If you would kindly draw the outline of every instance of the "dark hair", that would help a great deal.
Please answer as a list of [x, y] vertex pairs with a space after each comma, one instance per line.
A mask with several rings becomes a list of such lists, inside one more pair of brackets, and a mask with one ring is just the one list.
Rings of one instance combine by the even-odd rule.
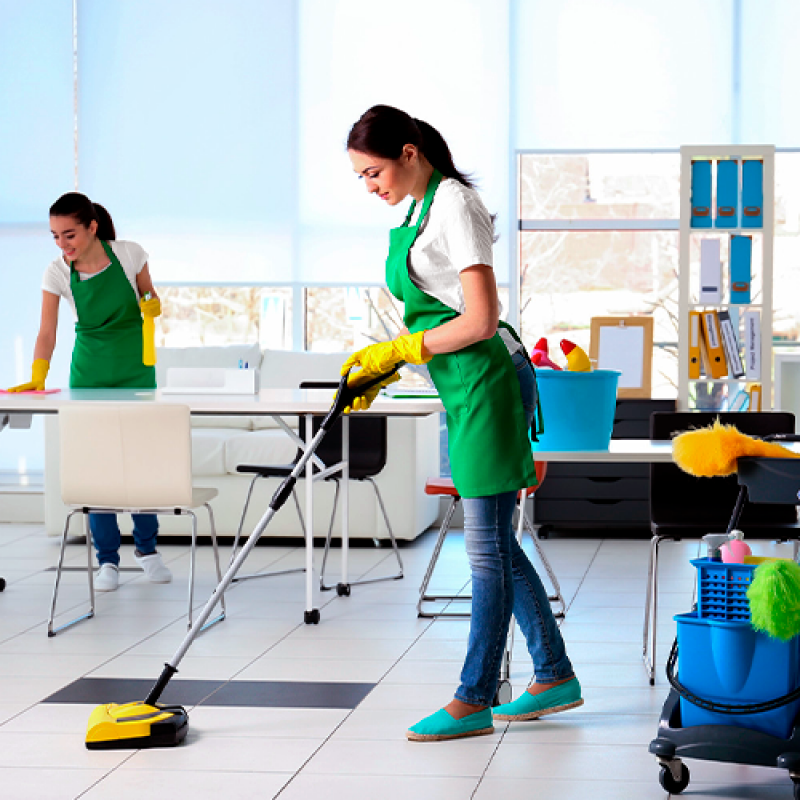
[[452, 178], [471, 189], [475, 187], [469, 176], [459, 171], [455, 166], [448, 145], [440, 133], [428, 123], [412, 117], [399, 109], [385, 105], [376, 105], [366, 111], [350, 130], [347, 141], [347, 149], [393, 160], [400, 158], [404, 144], [414, 144], [431, 164], [436, 169], [445, 177]]
[[93, 220], [97, 222], [96, 237], [106, 241], [112, 241], [116, 239], [115, 227], [108, 211], [100, 204], [91, 202], [86, 195], [76, 192], [70, 192], [61, 196], [50, 208], [49, 216], [72, 216], [81, 224], [88, 227]]

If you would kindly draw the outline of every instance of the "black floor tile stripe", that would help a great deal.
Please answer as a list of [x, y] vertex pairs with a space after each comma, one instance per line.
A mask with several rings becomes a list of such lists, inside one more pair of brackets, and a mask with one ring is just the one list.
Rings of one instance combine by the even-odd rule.
[[[194, 680], [176, 678], [169, 683], [160, 700], [165, 704], [241, 707], [321, 708], [354, 709], [376, 685], [369, 683], [322, 682]], [[87, 704], [120, 703], [145, 700], [156, 679], [80, 678], [41, 701], [45, 703]]]

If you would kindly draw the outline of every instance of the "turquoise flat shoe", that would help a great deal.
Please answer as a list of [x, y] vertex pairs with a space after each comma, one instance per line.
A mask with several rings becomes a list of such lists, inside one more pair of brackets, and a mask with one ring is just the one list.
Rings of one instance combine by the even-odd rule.
[[455, 719], [443, 708], [435, 713], [425, 718], [410, 728], [407, 732], [407, 738], [411, 741], [438, 741], [490, 734], [494, 732], [492, 709], [488, 708], [469, 715], [459, 720]]
[[514, 701], [494, 707], [493, 714], [496, 719], [503, 720], [520, 721], [533, 720], [543, 716], [563, 711], [583, 705], [584, 701], [581, 696], [581, 687], [576, 677], [571, 680], [540, 693], [533, 695], [526, 691]]

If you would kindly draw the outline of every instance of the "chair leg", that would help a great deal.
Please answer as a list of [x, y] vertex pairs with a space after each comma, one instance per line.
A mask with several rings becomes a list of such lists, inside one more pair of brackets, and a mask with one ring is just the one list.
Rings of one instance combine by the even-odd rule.
[[460, 497], [452, 497], [451, 502], [439, 531], [432, 555], [420, 588], [419, 598], [417, 604], [417, 617], [422, 618], [466, 618], [470, 617], [470, 612], [445, 611], [439, 612], [424, 611], [422, 607], [424, 602], [447, 601], [471, 601], [471, 596], [445, 595], [428, 595], [427, 590], [439, 558], [453, 516], [460, 501]]
[[654, 685], [655, 681], [657, 628], [658, 593], [658, 554], [661, 541], [669, 537], [656, 534], [651, 539], [650, 557], [649, 561], [645, 602], [645, 613], [643, 629], [643, 660], [650, 685]]
[[194, 580], [196, 553], [197, 531], [197, 516], [190, 510], [186, 510], [185, 513], [191, 516], [192, 525], [190, 557], [190, 564], [188, 592], [188, 596], [187, 629], [191, 629], [193, 622], [192, 617], [193, 607]]
[[336, 587], [325, 584], [325, 571], [331, 543], [333, 527], [338, 505], [340, 486], [340, 482], [338, 478], [332, 478], [335, 485], [335, 492], [332, 511], [324, 548], [320, 571], [320, 591], [327, 591]]
[[57, 600], [63, 568], [65, 551], [71, 520], [78, 511], [77, 509], [68, 513], [65, 523], [57, 566], [50, 614], [48, 622], [47, 631], [49, 637], [54, 637], [60, 632], [77, 623], [93, 617], [95, 609], [92, 556], [92, 543], [88, 523], [88, 515], [84, 515], [87, 538], [87, 548], [88, 558], [87, 563], [89, 587], [90, 603], [88, 612], [54, 629], [54, 620], [56, 612]]
[[[236, 556], [241, 535], [254, 488], [256, 482], [261, 476], [256, 474], [251, 481], [246, 498], [234, 541], [228, 566], [232, 564]], [[305, 568], [293, 568], [293, 569], [238, 575], [232, 579], [232, 583], [240, 582], [252, 579], [271, 577], [301, 572], [305, 572]], [[298, 513], [303, 534], [305, 537], [305, 524], [294, 488], [292, 488], [292, 494]], [[223, 610], [223, 619], [224, 617], [224, 598], [222, 598]], [[210, 625], [219, 620], [214, 620]]]
[[[222, 580], [215, 521], [213, 511], [209, 503], [203, 503], [208, 512], [215, 565], [217, 581], [218, 586], [221, 584]], [[223, 621], [226, 617], [226, 611], [225, 596], [223, 591], [219, 599], [221, 611], [214, 619], [205, 623], [201, 629], [201, 633], [217, 623]]]
[[[345, 586], [339, 584], [335, 587], [339, 595], [349, 595], [349, 586], [363, 585], [392, 580], [398, 580], [403, 578], [403, 564], [398, 545], [391, 526], [379, 488], [373, 479], [367, 475], [364, 479], [372, 485], [386, 524], [390, 539], [398, 565], [398, 573], [376, 578], [370, 578], [351, 581]], [[333, 524], [338, 503], [339, 491], [339, 480], [334, 478], [336, 485], [336, 492], [332, 514], [326, 541], [322, 564], [320, 572], [320, 589], [324, 591], [335, 588], [331, 585], [326, 585], [324, 581], [325, 568], [331, 541]]]
[[548, 595], [548, 599], [551, 603], [557, 603], [559, 607], [553, 610], [554, 616], [558, 619], [565, 619], [566, 605], [558, 580], [542, 546], [537, 531], [528, 517], [523, 510], [523, 515], [524, 525], [530, 534], [539, 557], [544, 567], [553, 588], [553, 594]]

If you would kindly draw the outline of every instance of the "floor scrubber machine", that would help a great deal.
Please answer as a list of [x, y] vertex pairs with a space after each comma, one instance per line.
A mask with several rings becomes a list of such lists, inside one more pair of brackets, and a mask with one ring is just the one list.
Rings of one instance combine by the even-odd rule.
[[[698, 571], [698, 600], [693, 612], [675, 616], [679, 632], [667, 662], [667, 677], [672, 688], [662, 710], [657, 736], [648, 747], [661, 766], [659, 778], [662, 789], [679, 795], [689, 784], [690, 774], [683, 757], [739, 764], [774, 767], [787, 770], [793, 783], [795, 800], [800, 800], [800, 635], [783, 642], [751, 627], [747, 592], [756, 564], [728, 564], [708, 558], [692, 561]], [[788, 458], [739, 457], [737, 467], [740, 490], [727, 534], [735, 530], [745, 502], [800, 504], [800, 459]], [[798, 436], [782, 435], [769, 438], [785, 441], [800, 441]]]

